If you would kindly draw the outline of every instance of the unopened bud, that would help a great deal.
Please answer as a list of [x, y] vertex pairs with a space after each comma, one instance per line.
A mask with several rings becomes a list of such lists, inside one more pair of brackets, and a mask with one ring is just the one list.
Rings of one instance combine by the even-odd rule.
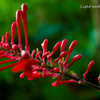
[[100, 73], [98, 79], [99, 85], [100, 87]]
[[78, 84], [81, 85], [82, 83], [81, 79], [80, 81], [79, 79]]
[[21, 53], [21, 57], [24, 58], [29, 58], [29, 54], [26, 50], [22, 50]]

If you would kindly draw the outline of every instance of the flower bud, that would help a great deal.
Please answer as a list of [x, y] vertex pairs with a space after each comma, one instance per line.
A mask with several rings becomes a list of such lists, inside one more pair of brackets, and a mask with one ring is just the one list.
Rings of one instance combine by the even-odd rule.
[[68, 66], [67, 64], [67, 69], [74, 63], [78, 60], [82, 58], [82, 55], [78, 54], [79, 55], [74, 56], [72, 61]]
[[62, 53], [65, 49], [65, 47], [67, 43], [67, 39], [64, 39], [61, 44], [61, 51]]
[[17, 50], [18, 48], [19, 47], [15, 44], [13, 44], [12, 47], [13, 50]]
[[56, 68], [51, 69], [51, 72], [57, 72], [58, 73], [59, 72], [59, 68], [55, 67]]
[[98, 79], [99, 85], [100, 87], [100, 73]]
[[47, 52], [47, 48], [48, 40], [46, 39], [45, 38], [42, 44], [41, 44], [43, 51], [43, 55]]
[[74, 40], [69, 47], [68, 52], [68, 54], [63, 64], [63, 67], [65, 67], [69, 58], [70, 55], [77, 44], [77, 42], [78, 41]]
[[54, 64], [56, 63], [61, 59], [67, 54], [67, 51], [63, 51], [57, 59], [55, 59]]
[[87, 74], [94, 64], [96, 62], [92, 61], [91, 61], [88, 66], [86, 71], [83, 75], [83, 81], [84, 81], [87, 75]]
[[21, 53], [21, 57], [25, 59], [28, 58], [29, 58], [29, 54], [26, 50], [22, 50]]

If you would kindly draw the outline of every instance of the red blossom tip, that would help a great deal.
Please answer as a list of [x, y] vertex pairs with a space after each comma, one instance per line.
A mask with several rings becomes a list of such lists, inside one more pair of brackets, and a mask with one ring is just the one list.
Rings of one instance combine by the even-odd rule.
[[61, 41], [60, 41], [58, 42], [57, 42], [53, 48], [53, 50], [49, 56], [48, 54], [48, 58], [47, 56], [48, 60], [50, 60], [52, 56], [58, 49], [61, 45]]
[[24, 2], [21, 7], [22, 11], [26, 11], [27, 10], [27, 6]]
[[74, 63], [78, 60], [82, 58], [82, 55], [78, 54], [79, 55], [74, 56], [72, 61], [68, 66], [67, 64], [67, 69]]
[[61, 81], [59, 81], [59, 85], [61, 85], [67, 83], [75, 83], [78, 82], [72, 79], [71, 80]]
[[25, 37], [25, 48], [28, 52], [29, 50], [28, 40], [27, 29], [27, 5], [26, 4], [22, 4], [21, 8], [22, 10], [22, 18], [24, 27]]
[[43, 79], [44, 78], [46, 77], [46, 73], [49, 71], [45, 68], [43, 68], [42, 75]]
[[91, 69], [95, 62], [93, 61], [91, 61], [88, 66], [86, 71], [83, 75], [83, 81], [84, 81], [90, 69]]
[[74, 40], [71, 44], [69, 48], [69, 52], [71, 53], [77, 44], [77, 40]]
[[12, 48], [13, 49], [15, 54], [17, 54], [19, 52], [17, 51], [18, 47], [15, 43], [14, 45], [13, 43]]
[[61, 51], [62, 53], [65, 49], [65, 47], [67, 43], [67, 39], [64, 39], [61, 44]]
[[37, 79], [42, 77], [42, 73], [41, 75], [39, 71], [34, 71], [33, 73], [32, 71], [32, 76], [27, 79], [30, 80], [30, 81], [34, 79]]
[[51, 72], [57, 72], [58, 73], [59, 72], [59, 68], [55, 67], [56, 68], [51, 69]]
[[28, 58], [29, 58], [29, 54], [26, 50], [22, 50], [21, 53], [21, 57], [25, 59]]
[[13, 22], [11, 26], [11, 33], [14, 34], [15, 34], [16, 22]]
[[36, 51], [37, 50], [33, 50], [31, 56], [33, 58]]
[[20, 23], [22, 11], [21, 10], [17, 10], [16, 13], [16, 21], [17, 23], [16, 24]]
[[63, 51], [57, 59], [55, 59], [54, 64], [56, 63], [61, 59], [67, 54], [67, 51]]
[[100, 87], [100, 74], [98, 78], [99, 85]]
[[22, 75], [21, 73], [19, 77], [21, 78], [25, 77], [25, 73], [22, 73]]
[[5, 36], [3, 34], [1, 42], [3, 46], [4, 43], [5, 37]]
[[50, 54], [50, 52], [49, 52], [45, 52], [43, 56], [42, 57], [42, 58], [46, 58], [44, 57]]
[[14, 38], [16, 26], [16, 22], [13, 22], [11, 26], [11, 36], [12, 34], [11, 39], [11, 45], [15, 44], [14, 43]]
[[95, 62], [96, 61], [91, 61], [88, 66], [87, 69], [90, 70], [94, 64]]
[[57, 42], [53, 48], [53, 52], [56, 52], [57, 50], [61, 45], [61, 41]]
[[9, 32], [7, 32], [5, 37], [6, 39], [5, 43], [8, 43], [9, 36]]
[[36, 59], [30, 59], [29, 62], [29, 64], [34, 65], [35, 65], [40, 63], [40, 61]]
[[16, 23], [18, 31], [18, 38], [19, 44], [18, 45], [20, 50], [22, 50], [21, 35], [21, 29], [20, 31], [21, 23], [21, 17], [22, 11], [21, 10], [17, 10], [16, 15]]
[[45, 52], [47, 52], [47, 48], [48, 40], [46, 39], [45, 38], [42, 44], [41, 45], [43, 50], [43, 54], [44, 56]]
[[77, 40], [74, 40], [69, 47], [68, 52], [68, 54], [65, 61], [64, 60], [63, 66], [65, 67], [69, 58], [70, 55], [77, 44]]
[[52, 83], [52, 85], [53, 87], [57, 87], [58, 86], [60, 81], [62, 77], [63, 76], [58, 76], [58, 80], [57, 81]]
[[19, 47], [15, 44], [13, 44], [12, 47], [13, 50], [17, 50], [18, 48]]
[[10, 50], [10, 45], [9, 44], [5, 44], [4, 48], [5, 47], [9, 52]]
[[39, 57], [42, 52], [43, 51], [38, 51], [36, 54], [35, 58]]

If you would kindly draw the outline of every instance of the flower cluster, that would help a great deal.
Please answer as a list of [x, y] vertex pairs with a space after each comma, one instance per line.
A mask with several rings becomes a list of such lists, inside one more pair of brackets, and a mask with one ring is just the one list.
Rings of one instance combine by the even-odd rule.
[[[77, 44], [77, 42], [78, 41], [74, 40], [69, 47], [68, 51], [69, 52], [65, 51], [65, 47], [67, 43], [67, 40], [65, 39], [61, 42], [62, 41], [57, 42], [53, 48], [53, 49], [50, 54], [50, 52], [47, 49], [48, 40], [46, 38], [41, 45], [43, 51], [39, 51], [38, 48], [33, 50], [31, 54], [29, 51], [28, 39], [27, 30], [27, 5], [22, 3], [21, 10], [17, 10], [16, 15], [16, 22], [13, 22], [11, 28], [11, 42], [10, 44], [8, 40], [9, 38], [9, 32], [7, 32], [5, 36], [3, 34], [0, 44], [0, 58], [8, 58], [7, 60], [3, 61], [0, 62], [0, 65], [5, 64], [3, 63], [14, 62], [11, 64], [0, 68], [0, 71], [2, 71], [8, 68], [13, 67], [12, 71], [15, 72], [23, 71], [24, 72], [20, 74], [20, 78], [27, 77], [29, 81], [30, 80], [31, 80], [43, 77], [44, 78], [48, 76], [57, 79], [56, 81], [52, 83], [52, 86], [56, 87], [59, 85], [66, 83], [80, 83], [84, 82], [86, 76], [89, 71], [94, 64], [94, 61], [91, 61], [88, 66], [86, 71], [83, 75], [83, 80], [80, 80], [78, 81], [74, 79], [65, 80], [61, 81], [64, 75], [64, 73], [68, 73], [68, 70], [71, 66], [73, 64], [77, 61], [83, 57], [79, 54], [75, 55], [72, 60], [70, 64], [68, 64], [68, 60], [73, 50]], [[25, 37], [25, 50], [22, 49], [21, 34], [21, 17], [23, 21], [23, 22]], [[18, 45], [14, 43], [14, 40], [15, 30], [17, 26], [18, 34]], [[60, 53], [58, 57], [53, 62], [52, 57], [54, 54], [60, 47]], [[77, 78], [78, 77], [76, 73], [72, 73], [72, 77], [73, 76]], [[57, 62], [59, 67], [56, 67], [56, 64]], [[65, 56], [65, 61], [64, 59]], [[18, 50], [19, 48], [19, 52]]]

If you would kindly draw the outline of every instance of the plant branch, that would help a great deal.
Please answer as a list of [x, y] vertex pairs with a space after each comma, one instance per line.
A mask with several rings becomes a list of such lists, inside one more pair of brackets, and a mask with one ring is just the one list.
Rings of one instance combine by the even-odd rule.
[[[98, 86], [85, 80], [83, 82], [83, 79], [76, 77], [67, 72], [62, 73], [64, 72], [60, 73], [59, 71], [59, 74], [61, 74], [65, 77], [69, 79], [72, 79], [78, 81], [82, 81], [82, 84], [95, 89], [100, 90], [100, 86]], [[46, 69], [48, 66], [48, 69], [53, 69], [54, 67], [47, 65], [46, 64]]]

